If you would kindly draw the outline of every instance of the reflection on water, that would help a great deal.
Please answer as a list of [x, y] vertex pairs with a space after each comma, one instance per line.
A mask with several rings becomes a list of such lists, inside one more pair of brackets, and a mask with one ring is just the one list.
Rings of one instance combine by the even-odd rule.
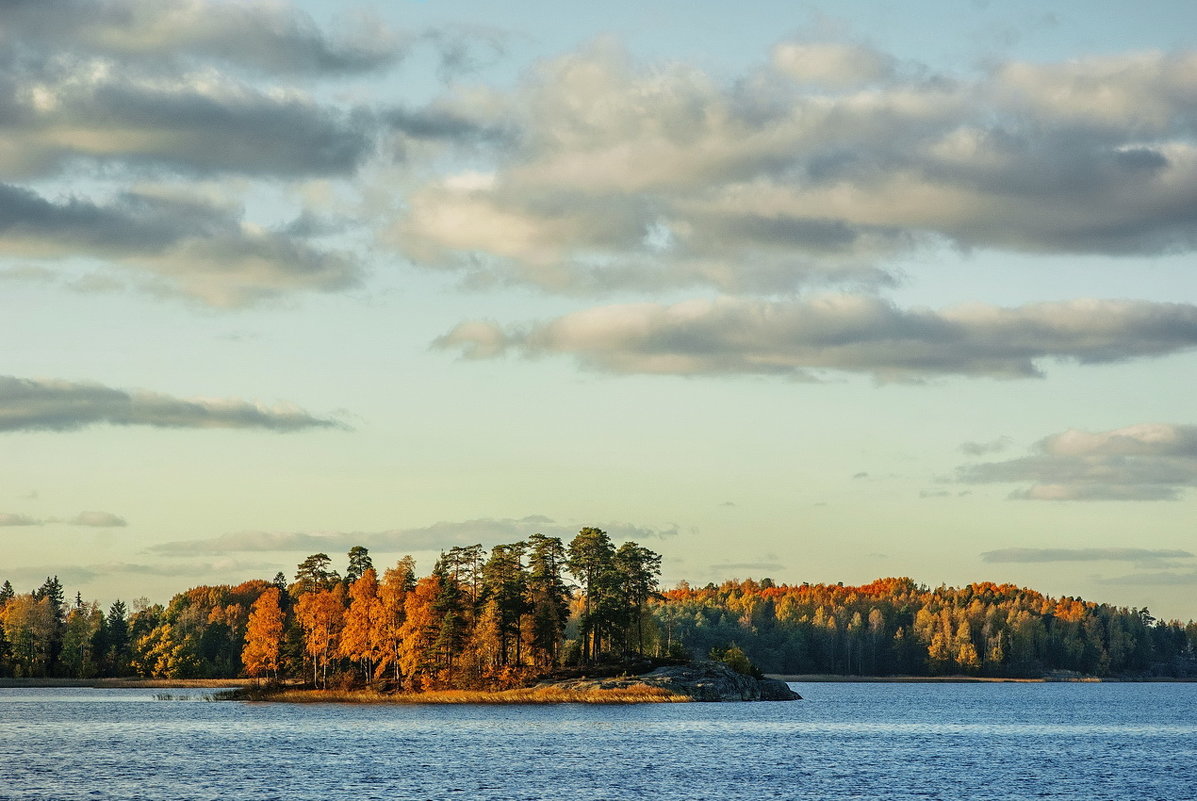
[[791, 703], [606, 706], [365, 706], [204, 703], [204, 690], [0, 690], [0, 799], [29, 799], [383, 799], [768, 799], [1155, 799], [1177, 801], [1197, 798], [1197, 684], [796, 684], [806, 701]]

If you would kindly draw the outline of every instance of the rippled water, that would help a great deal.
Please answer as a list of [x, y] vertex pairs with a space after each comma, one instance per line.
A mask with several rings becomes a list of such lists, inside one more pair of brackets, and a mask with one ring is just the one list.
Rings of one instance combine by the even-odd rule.
[[[1183, 801], [1197, 798], [1197, 684], [827, 684], [794, 685], [808, 700], [793, 703], [675, 704], [629, 706], [363, 706], [206, 703], [203, 691], [105, 690], [0, 690], [0, 799], [287, 799], [748, 799], [1082, 799], [1086, 801]], [[154, 700], [160, 691], [193, 700]]]

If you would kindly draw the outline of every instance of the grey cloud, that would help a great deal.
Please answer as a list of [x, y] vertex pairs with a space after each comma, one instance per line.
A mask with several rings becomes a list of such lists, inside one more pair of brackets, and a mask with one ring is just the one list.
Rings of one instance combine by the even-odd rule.
[[1108, 585], [1128, 585], [1154, 587], [1159, 586], [1197, 586], [1197, 570], [1182, 572], [1164, 571], [1130, 574], [1113, 577], [1096, 579], [1097, 583]]
[[55, 86], [39, 89], [53, 99], [41, 101], [20, 79], [11, 86], [7, 99], [13, 118], [0, 125], [0, 143], [5, 145], [0, 164], [10, 176], [38, 177], [79, 161], [137, 166], [161, 166], [193, 174], [231, 174], [292, 177], [350, 174], [374, 149], [371, 115], [318, 105], [296, 93], [269, 93], [224, 79], [137, 80], [126, 76], [97, 78], [89, 73], [85, 76], [67, 74]]
[[312, 428], [343, 428], [337, 421], [317, 418], [299, 409], [284, 405], [272, 406], [235, 399], [184, 399], [143, 391], [128, 391], [94, 384], [0, 376], [0, 431], [70, 431], [101, 423], [116, 425], [141, 425], [169, 428], [258, 428], [279, 431], [290, 431]]
[[[888, 257], [933, 243], [1043, 253], [1158, 254], [1197, 247], [1197, 126], [1191, 87], [1197, 52], [1112, 56], [1059, 65], [1004, 63], [977, 80], [907, 78], [886, 55], [847, 45], [780, 44], [768, 69], [725, 85], [687, 66], [643, 67], [607, 40], [538, 67], [514, 90], [489, 92], [481, 103], [472, 89], [437, 100], [435, 113], [410, 112], [402, 123], [431, 137], [470, 146], [489, 182], [455, 185], [451, 175], [439, 174], [416, 190], [385, 240], [419, 264], [464, 271], [473, 282], [519, 282], [565, 293], [708, 284], [731, 292], [783, 291], [810, 283], [892, 281], [880, 267]], [[487, 143], [478, 133], [498, 126], [511, 133]]]
[[171, 560], [160, 563], [149, 563], [117, 561], [82, 565], [58, 564], [50, 566], [18, 567], [8, 569], [9, 576], [15, 585], [38, 586], [46, 576], [56, 575], [65, 586], [84, 585], [116, 575], [175, 577], [183, 577], [203, 581], [214, 575], [226, 575], [240, 573], [253, 573], [273, 575], [278, 566], [264, 563], [247, 563], [227, 558], [200, 561], [187, 561]]
[[1152, 423], [1135, 425], [1104, 432], [1068, 431], [1047, 437], [1035, 444], [1031, 455], [1017, 459], [963, 466], [957, 469], [957, 480], [970, 483], [998, 483], [1031, 482], [1029, 487], [1015, 491], [1011, 497], [1020, 499], [1065, 501], [1116, 500], [1154, 501], [1178, 499], [1183, 490], [1197, 485], [1197, 426]]
[[94, 527], [123, 527], [127, 526], [127, 521], [123, 518], [110, 512], [100, 511], [85, 511], [66, 522], [72, 525]]
[[24, 515], [12, 513], [0, 513], [0, 527], [13, 527], [34, 526], [41, 525], [41, 521]]
[[241, 305], [289, 291], [342, 289], [357, 282], [357, 268], [342, 255], [321, 250], [301, 236], [258, 229], [241, 222], [235, 210], [214, 206], [198, 199], [143, 192], [125, 192], [106, 205], [75, 197], [53, 202], [26, 188], [0, 183], [0, 252], [31, 257], [63, 257], [81, 254], [109, 258], [141, 276], [163, 282], [170, 289], [216, 305]]
[[77, 52], [81, 50], [118, 58], [126, 62], [155, 62], [194, 59], [213, 60], [276, 74], [333, 75], [376, 70], [392, 65], [404, 55], [409, 41], [372, 21], [354, 36], [337, 38], [322, 32], [309, 16], [288, 5], [272, 3], [200, 2], [189, 0], [11, 0], [3, 4], [6, 24], [2, 37], [10, 47], [36, 42]]
[[982, 561], [993, 563], [1036, 563], [1108, 561], [1140, 562], [1145, 563], [1178, 558], [1193, 558], [1194, 554], [1189, 551], [1174, 549], [1109, 548], [1008, 548], [985, 552], [981, 554]]
[[[424, 527], [368, 532], [270, 532], [256, 531], [231, 533], [212, 538], [170, 542], [150, 547], [150, 552], [173, 555], [287, 551], [334, 552], [346, 551], [355, 545], [362, 545], [376, 551], [391, 552], [444, 550], [450, 547], [478, 543], [488, 546], [521, 540], [534, 532], [569, 540], [582, 526], [561, 523], [540, 515], [533, 515], [518, 519], [483, 518], [465, 521], [443, 521]], [[677, 536], [677, 526], [657, 529], [624, 523], [598, 525], [615, 540], [639, 540]]]
[[1058, 359], [1097, 363], [1165, 355], [1197, 347], [1197, 305], [1086, 300], [1007, 308], [973, 305], [941, 310], [903, 310], [883, 300], [861, 296], [830, 296], [810, 301], [770, 301], [739, 298], [688, 301], [669, 306], [648, 303], [598, 307], [537, 324], [507, 328], [485, 321], [464, 322], [433, 342], [433, 347], [459, 349], [467, 359], [493, 358], [512, 351], [525, 356], [571, 354], [587, 367], [608, 372], [687, 375], [774, 374], [803, 379], [825, 370], [867, 373], [882, 381], [956, 375], [1016, 378], [1040, 376], [1039, 360]]
[[972, 456], [980, 456], [1000, 452], [1007, 449], [1013, 442], [1012, 438], [1007, 436], [1003, 436], [987, 442], [966, 442], [961, 444], [960, 449], [963, 453]]
[[769, 561], [763, 561], [761, 562], [735, 562], [717, 563], [709, 565], [709, 570], [718, 573], [724, 573], [730, 571], [740, 571], [761, 572], [765, 573], [782, 571], [786, 567], [780, 563]]

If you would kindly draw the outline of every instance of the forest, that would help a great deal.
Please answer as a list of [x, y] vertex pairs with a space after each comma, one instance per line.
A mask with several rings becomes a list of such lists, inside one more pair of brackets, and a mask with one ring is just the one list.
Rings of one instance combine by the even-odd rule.
[[351, 548], [343, 576], [326, 553], [313, 554], [298, 565], [291, 581], [283, 574], [233, 585], [198, 586], [175, 595], [167, 605], [116, 601], [106, 609], [76, 594], [70, 603], [57, 576], [21, 595], [5, 580], [0, 587], [0, 677], [112, 677], [289, 679], [324, 688], [371, 685], [417, 691], [448, 689], [504, 689], [521, 686], [563, 668], [626, 664], [645, 659], [748, 658], [762, 672], [788, 674], [1037, 677], [1053, 674], [1132, 678], [1197, 676], [1197, 623], [1156, 620], [1147, 609], [1128, 609], [988, 582], [930, 589], [907, 578], [886, 578], [861, 586], [734, 580], [695, 588], [684, 582], [663, 592], [659, 585], [661, 556], [631, 541], [616, 546], [600, 528], [584, 528], [569, 542], [539, 534], [486, 551], [481, 545], [453, 547], [440, 555], [428, 576], [418, 577], [410, 556], [378, 572], [365, 546]]

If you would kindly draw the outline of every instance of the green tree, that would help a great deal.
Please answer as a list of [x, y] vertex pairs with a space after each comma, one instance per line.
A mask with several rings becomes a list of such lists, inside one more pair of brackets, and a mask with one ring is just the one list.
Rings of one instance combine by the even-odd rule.
[[374, 567], [367, 548], [363, 546], [358, 545], [352, 547], [348, 552], [348, 566], [346, 571], [345, 580], [347, 584], [351, 584], [355, 582], [368, 570]]
[[626, 658], [634, 632], [637, 653], [643, 654], [645, 650], [644, 631], [644, 622], [648, 601], [658, 594], [658, 579], [661, 567], [661, 556], [633, 542], [625, 542], [615, 553], [612, 560], [618, 583], [618, 589], [623, 608], [620, 615], [623, 629], [622, 638]]
[[610, 588], [615, 550], [608, 535], [599, 528], [585, 527], [571, 541], [568, 547], [568, 569], [577, 580], [583, 595], [583, 607], [579, 622], [579, 632], [581, 639], [581, 657], [583, 662], [593, 662], [597, 657], [600, 649], [604, 619], [609, 606], [606, 602]]
[[541, 666], [555, 664], [559, 661], [569, 611], [570, 591], [563, 577], [566, 561], [565, 549], [560, 539], [537, 533], [529, 537], [527, 588], [531, 613], [531, 646], [535, 662]]
[[528, 608], [528, 575], [523, 564], [523, 558], [527, 545], [523, 542], [495, 546], [482, 570], [483, 589], [494, 625], [497, 638], [496, 661], [498, 666], [522, 663], [522, 623]]
[[308, 592], [327, 590], [341, 580], [336, 571], [331, 569], [331, 559], [326, 553], [318, 553], [309, 556], [298, 566], [294, 583], [291, 588], [291, 595], [296, 598]]

